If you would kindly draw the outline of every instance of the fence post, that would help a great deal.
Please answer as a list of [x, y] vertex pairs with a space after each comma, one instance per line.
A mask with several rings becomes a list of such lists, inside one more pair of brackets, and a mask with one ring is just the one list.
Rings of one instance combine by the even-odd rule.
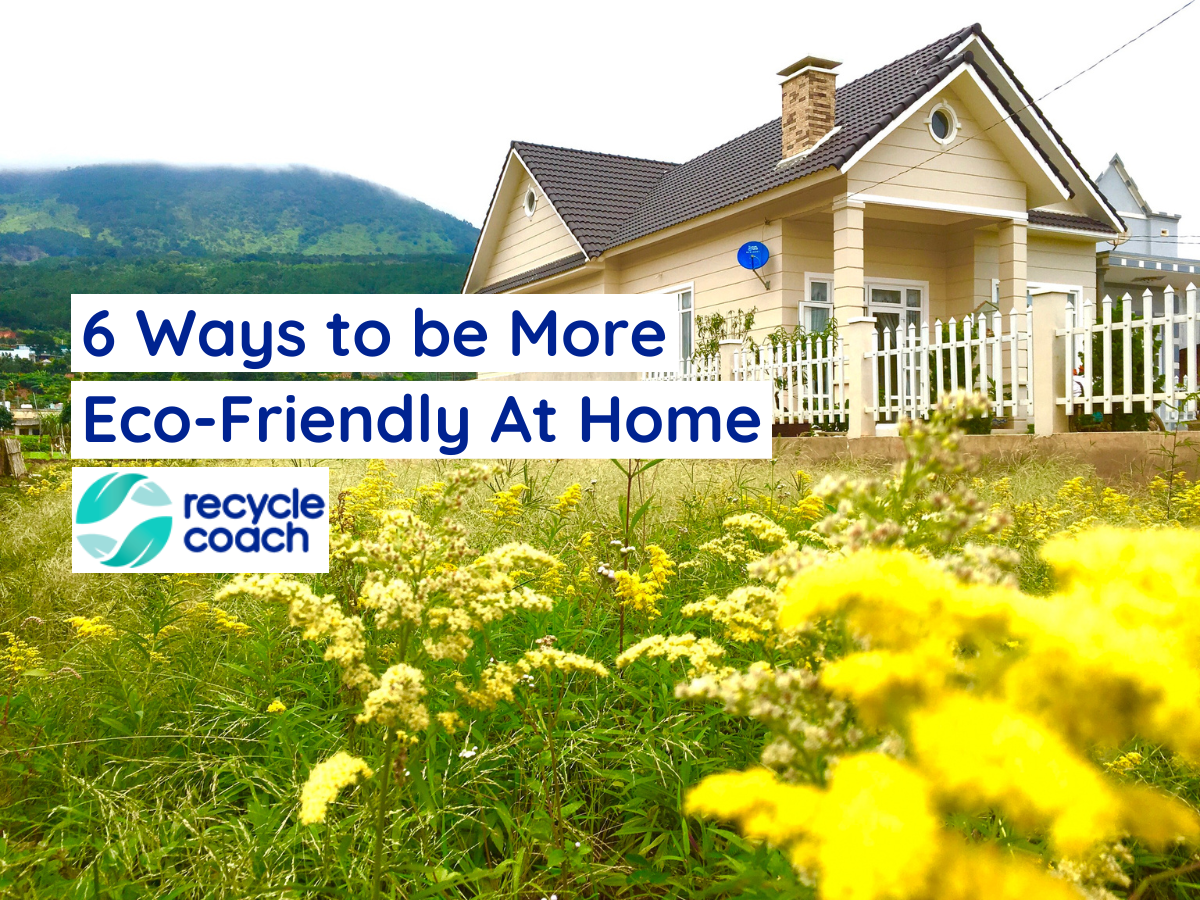
[[743, 343], [742, 338], [731, 338], [727, 337], [719, 340], [718, 344], [719, 348], [720, 366], [719, 381], [735, 381], [735, 358]]
[[859, 316], [838, 324], [839, 335], [843, 340], [847, 362], [846, 377], [846, 397], [848, 401], [848, 438], [875, 436], [875, 420], [873, 415], [867, 411], [867, 406], [874, 406], [878, 399], [870, 396], [873, 386], [872, 372], [877, 360], [865, 356], [876, 345], [875, 318]]
[[1057, 403], [1058, 385], [1063, 383], [1067, 364], [1065, 342], [1056, 336], [1056, 330], [1065, 327], [1068, 295], [1060, 292], [1034, 293], [1032, 300], [1032, 319], [1031, 352], [1034, 377], [1032, 387], [1034, 428], [1035, 434], [1043, 435], [1068, 431], [1066, 409]]

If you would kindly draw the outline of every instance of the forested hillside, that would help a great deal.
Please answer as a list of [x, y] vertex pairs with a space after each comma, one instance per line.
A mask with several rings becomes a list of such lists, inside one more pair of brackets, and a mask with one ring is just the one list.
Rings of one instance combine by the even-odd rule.
[[31, 261], [47, 256], [125, 257], [177, 252], [187, 256], [270, 254], [300, 254], [312, 256], [413, 255], [471, 252], [477, 231], [473, 226], [418, 201], [358, 178], [301, 168], [278, 170], [221, 168], [183, 169], [157, 165], [95, 165], [48, 172], [0, 172], [0, 260]]
[[0, 339], [11, 344], [43, 331], [66, 337], [71, 293], [454, 293], [461, 287], [477, 233], [473, 226], [418, 201], [356, 178], [298, 168], [277, 171], [232, 168], [180, 169], [157, 165], [98, 165], [51, 172], [0, 172], [0, 331], [11, 330], [19, 336]]
[[289, 257], [246, 259], [191, 259], [175, 256], [128, 260], [46, 259], [30, 265], [0, 264], [0, 326], [22, 331], [41, 330], [59, 333], [69, 331], [71, 293], [455, 293], [463, 282], [469, 258], [460, 254], [453, 255], [315, 262], [305, 257]]

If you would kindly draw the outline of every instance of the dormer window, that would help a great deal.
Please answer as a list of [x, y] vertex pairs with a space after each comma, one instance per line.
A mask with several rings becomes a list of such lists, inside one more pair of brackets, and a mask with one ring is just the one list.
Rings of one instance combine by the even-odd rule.
[[952, 107], [943, 101], [934, 106], [929, 115], [927, 122], [930, 133], [934, 140], [941, 144], [950, 144], [957, 135], [958, 124], [957, 117]]

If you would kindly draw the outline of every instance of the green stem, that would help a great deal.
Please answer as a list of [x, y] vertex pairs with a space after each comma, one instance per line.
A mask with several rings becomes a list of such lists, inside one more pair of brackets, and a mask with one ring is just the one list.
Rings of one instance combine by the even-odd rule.
[[386, 820], [389, 781], [392, 751], [396, 733], [389, 726], [385, 740], [383, 767], [380, 783], [372, 873], [372, 900], [379, 900], [381, 887], [381, 873], [383, 849], [383, 838]]

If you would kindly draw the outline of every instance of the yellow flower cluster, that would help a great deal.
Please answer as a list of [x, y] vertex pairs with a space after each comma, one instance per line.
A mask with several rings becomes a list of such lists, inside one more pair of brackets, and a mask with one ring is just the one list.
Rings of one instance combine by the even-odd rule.
[[534, 673], [539, 671], [548, 673], [557, 672], [563, 675], [580, 674], [602, 677], [608, 677], [608, 670], [602, 665], [586, 656], [549, 647], [545, 647], [527, 652], [515, 665], [502, 662], [493, 662], [482, 671], [479, 688], [471, 689], [460, 682], [456, 687], [467, 703], [475, 708], [487, 710], [494, 709], [500, 702], [515, 702], [515, 688], [524, 685], [535, 683]]
[[15, 679], [25, 672], [37, 668], [42, 665], [43, 660], [39, 650], [18, 637], [12, 632], [4, 632], [0, 635], [6, 639], [7, 645], [0, 654], [0, 669], [10, 679]]
[[685, 658], [688, 664], [687, 677], [692, 678], [715, 673], [719, 676], [724, 670], [714, 664], [725, 656], [725, 649], [708, 638], [698, 638], [692, 633], [680, 635], [653, 635], [631, 646], [616, 658], [617, 668], [623, 668], [642, 658], [666, 658], [670, 663]]
[[432, 634], [422, 642], [426, 652], [433, 658], [461, 661], [474, 645], [473, 633], [517, 611], [547, 612], [553, 607], [553, 599], [528, 585], [539, 580], [553, 584], [561, 565], [555, 557], [524, 543], [509, 543], [496, 548], [480, 556], [470, 564], [438, 573], [422, 581], [421, 592], [435, 601], [428, 609], [427, 620]]
[[[187, 615], [213, 625], [217, 630], [238, 636], [245, 636], [251, 633], [252, 628], [235, 615], [220, 607], [204, 601], [200, 601], [189, 605], [186, 610]], [[160, 630], [160, 636], [165, 632]]]
[[745, 513], [728, 517], [722, 523], [726, 530], [746, 532], [751, 535], [764, 546], [770, 548], [775, 548], [783, 545], [790, 539], [786, 530], [772, 521], [757, 513]]
[[422, 731], [427, 728], [430, 722], [429, 712], [421, 699], [427, 694], [422, 671], [405, 663], [397, 663], [386, 670], [379, 680], [379, 686], [369, 693], [364, 703], [363, 712], [357, 716], [358, 723], [378, 722], [389, 729], [401, 725], [406, 733]]
[[395, 476], [382, 460], [370, 460], [364, 477], [353, 487], [340, 496], [342, 517], [345, 522], [353, 525], [354, 531], [369, 532], [383, 514], [402, 504], [395, 483]]
[[942, 827], [942, 817], [925, 779], [913, 768], [881, 754], [858, 754], [844, 758], [835, 769], [827, 790], [781, 782], [765, 768], [711, 776], [689, 794], [686, 807], [689, 813], [736, 820], [749, 836], [764, 839], [786, 850], [795, 868], [819, 875], [821, 900], [978, 900], [981, 896], [1001, 900], [1079, 900], [1079, 895], [1062, 881], [1028, 863], [1007, 859], [989, 848], [971, 846]]
[[270, 714], [275, 714], [285, 712], [288, 708], [279, 698], [275, 698], [266, 708], [266, 712]]
[[111, 640], [116, 637], [116, 629], [99, 616], [90, 618], [81, 616], [74, 616], [66, 620], [76, 631], [76, 636], [81, 639]]
[[725, 638], [740, 643], [762, 643], [774, 638], [777, 633], [777, 620], [779, 608], [779, 593], [772, 588], [760, 585], [747, 585], [735, 589], [724, 598], [711, 595], [702, 601], [685, 604], [680, 612], [687, 617], [707, 617], [722, 626]]
[[295, 627], [302, 627], [305, 640], [327, 641], [324, 658], [341, 666], [344, 685], [352, 688], [373, 689], [379, 682], [366, 663], [365, 629], [361, 617], [346, 614], [332, 595], [316, 596], [308, 585], [276, 574], [261, 575], [238, 575], [216, 593], [214, 602], [219, 603], [229, 597], [245, 594], [269, 602], [286, 603], [288, 607], [290, 623]]
[[497, 521], [501, 521], [520, 516], [522, 509], [521, 494], [529, 489], [525, 484], [516, 484], [503, 491], [497, 492], [489, 501], [493, 507], [489, 514]]
[[658, 604], [662, 597], [666, 583], [675, 570], [675, 565], [666, 552], [659, 545], [651, 544], [645, 547], [648, 559], [643, 571], [633, 573], [623, 570], [614, 572], [616, 596], [622, 604], [633, 610], [644, 612], [652, 618], [659, 615]]
[[565, 490], [562, 494], [558, 496], [552, 510], [557, 516], [565, 516], [572, 512], [582, 499], [583, 491], [580, 483], [574, 483]]
[[[854, 705], [866, 724], [902, 734], [907, 748], [898, 762], [874, 754], [847, 755], [834, 771], [827, 790], [776, 785], [765, 771], [720, 777], [699, 787], [690, 804], [695, 811], [737, 819], [747, 831], [787, 847], [798, 867], [820, 872], [822, 897], [889, 898], [896, 897], [1061, 896], [1061, 882], [1014, 863], [987, 862], [942, 827], [941, 813], [994, 809], [1025, 833], [1047, 833], [1056, 853], [1077, 859], [1127, 834], [1159, 847], [1181, 837], [1200, 838], [1200, 818], [1180, 802], [1152, 790], [1110, 783], [1087, 755], [1094, 745], [1118, 746], [1138, 736], [1157, 741], [1193, 760], [1200, 759], [1200, 655], [1200, 571], [1178, 562], [1200, 556], [1200, 536], [1182, 531], [1137, 532], [1108, 529], [1054, 539], [1042, 552], [1055, 571], [1060, 592], [1049, 598], [1029, 596], [1009, 587], [958, 582], [939, 564], [906, 551], [866, 550], [814, 566], [786, 583], [780, 625], [792, 629], [819, 619], [841, 621], [860, 648], [823, 666], [820, 686]], [[980, 864], [998, 880], [992, 889], [971, 874]]]
[[360, 776], [365, 779], [372, 777], [374, 773], [362, 759], [349, 755], [342, 750], [313, 768], [301, 792], [300, 823], [307, 825], [325, 823], [328, 806], [335, 800], [342, 789], [357, 782]]

